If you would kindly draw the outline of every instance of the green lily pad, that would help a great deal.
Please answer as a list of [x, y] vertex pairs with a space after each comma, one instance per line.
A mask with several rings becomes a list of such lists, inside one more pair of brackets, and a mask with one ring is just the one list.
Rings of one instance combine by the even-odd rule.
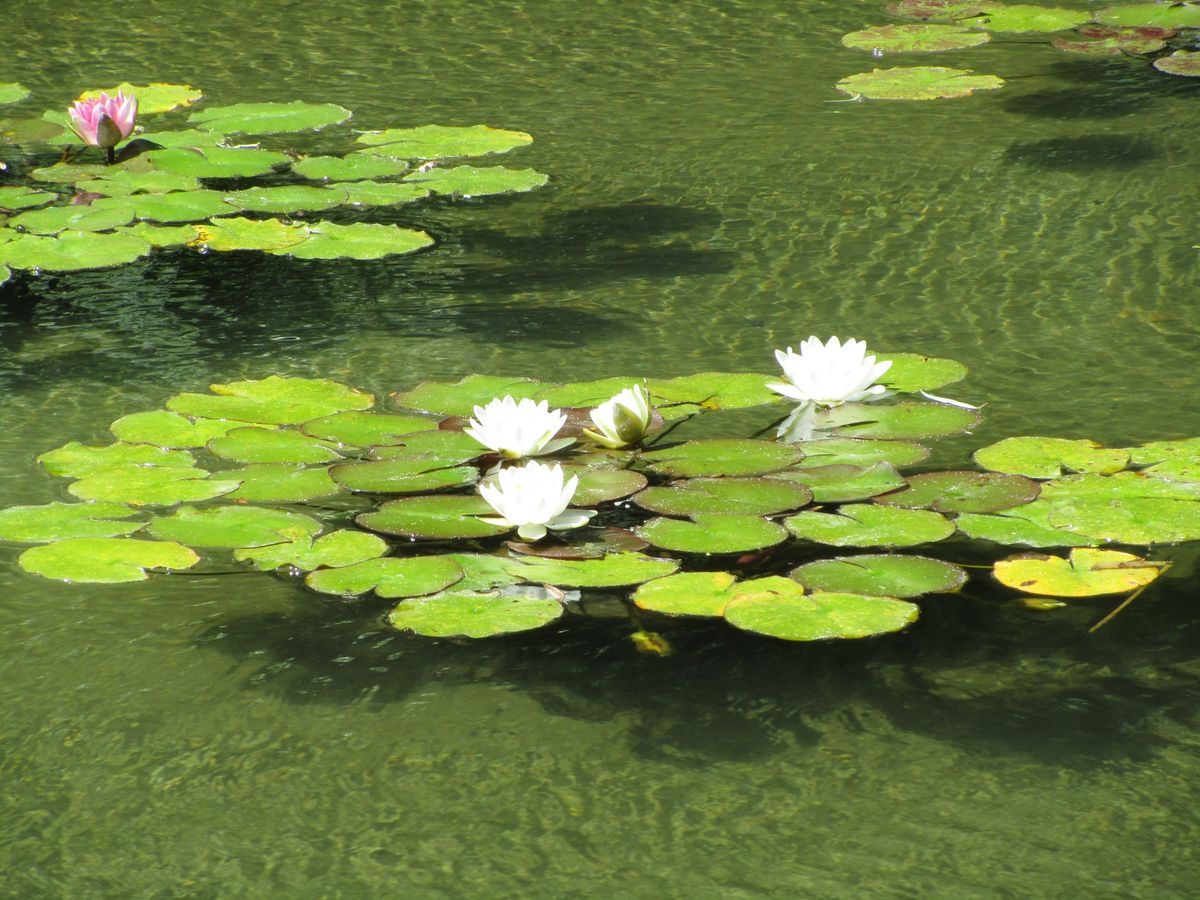
[[30, 91], [19, 83], [0, 83], [0, 104], [10, 104], [18, 102], [29, 96]]
[[226, 201], [226, 194], [217, 191], [203, 190], [181, 191], [165, 194], [136, 194], [125, 197], [116, 197], [96, 201], [93, 206], [102, 208], [109, 207], [123, 211], [130, 211], [139, 219], [165, 223], [194, 222], [214, 216], [226, 215], [238, 212], [238, 207]]
[[488, 591], [498, 588], [520, 583], [521, 579], [510, 571], [511, 556], [505, 555], [496, 555], [473, 553], [455, 553], [445, 555], [460, 567], [463, 573], [462, 580], [454, 584], [456, 591]]
[[1155, 442], [1128, 449], [1131, 464], [1147, 467], [1142, 473], [1159, 478], [1175, 481], [1200, 481], [1200, 437], [1180, 440]]
[[177, 147], [154, 151], [144, 155], [155, 170], [173, 172], [203, 179], [209, 178], [216, 179], [254, 177], [269, 174], [273, 169], [289, 164], [292, 159], [283, 153], [251, 148], [231, 148], [215, 146], [200, 146], [196, 147]]
[[732, 597], [736, 579], [733, 574], [726, 572], [687, 572], [672, 575], [645, 583], [638, 587], [631, 599], [640, 608], [668, 615], [714, 617], [722, 616], [726, 605]]
[[288, 214], [300, 212], [314, 212], [327, 210], [344, 204], [347, 200], [347, 194], [334, 187], [319, 187], [307, 185], [285, 185], [270, 187], [257, 187], [226, 193], [225, 200], [243, 210], [251, 212]]
[[414, 128], [398, 128], [360, 134], [356, 140], [367, 147], [361, 152], [403, 159], [425, 160], [481, 156], [508, 152], [531, 143], [533, 139], [529, 134], [493, 128], [481, 125], [467, 127], [430, 125]]
[[572, 507], [588, 507], [623, 498], [636, 493], [647, 486], [647, 478], [640, 473], [628, 469], [590, 467], [567, 465], [562, 467], [565, 479], [577, 474], [579, 481], [571, 503]]
[[242, 103], [200, 110], [191, 114], [187, 121], [225, 133], [273, 134], [317, 130], [346, 121], [352, 116], [351, 111], [332, 103], [315, 104], [298, 101], [285, 102]]
[[133, 210], [128, 208], [112, 208], [84, 205], [68, 205], [29, 210], [11, 218], [9, 225], [38, 235], [52, 235], [70, 229], [80, 232], [93, 232], [109, 230], [129, 223], [133, 218]]
[[1002, 584], [1027, 593], [1059, 597], [1079, 597], [1131, 592], [1152, 582], [1161, 574], [1161, 567], [1135, 555], [1118, 551], [1077, 547], [1071, 551], [1068, 558], [1029, 553], [1015, 555], [994, 564], [993, 574]]
[[652, 519], [636, 529], [635, 534], [655, 546], [672, 551], [703, 554], [739, 553], [762, 549], [782, 543], [788, 536], [787, 530], [778, 524], [756, 516], [729, 514], [697, 514], [689, 521], [658, 517]]
[[119, 443], [103, 446], [90, 446], [74, 441], [59, 448], [43, 453], [36, 460], [52, 475], [74, 478], [81, 478], [109, 469], [137, 466], [192, 467], [196, 464], [194, 457], [184, 450], [170, 450], [144, 444]]
[[363, 527], [379, 532], [413, 538], [441, 539], [478, 538], [502, 534], [512, 528], [488, 524], [478, 516], [495, 516], [495, 511], [482, 497], [475, 495], [431, 495], [405, 498], [387, 502], [376, 510], [361, 514], [354, 520]]
[[1156, 52], [1166, 47], [1166, 39], [1174, 33], [1165, 29], [1133, 28], [1100, 25], [1083, 25], [1071, 34], [1057, 36], [1051, 41], [1056, 48], [1069, 52], [1098, 56], [1116, 56], [1124, 54], [1146, 54]]
[[127, 521], [137, 512], [127, 506], [115, 503], [54, 503], [38, 506], [18, 506], [0, 510], [0, 540], [35, 543], [54, 541], [70, 538], [93, 537], [110, 537], [129, 534], [143, 527], [143, 520]]
[[192, 242], [206, 249], [222, 252], [241, 250], [271, 251], [291, 248], [308, 240], [310, 233], [309, 226], [302, 224], [286, 223], [276, 219], [254, 220], [242, 217], [230, 217], [217, 222], [208, 222], [193, 226], [194, 236]]
[[[1168, 74], [1189, 77], [1200, 77], [1200, 50], [1185, 50], [1181, 49], [1162, 57], [1155, 59], [1152, 64], [1155, 69]], [[1200, 6], [1195, 8], [1200, 11]]]
[[924, 510], [913, 510], [864, 504], [852, 504], [840, 507], [836, 514], [816, 511], [804, 511], [785, 520], [786, 528], [799, 538], [833, 546], [910, 546], [939, 541], [951, 535], [955, 529], [951, 522], [937, 513]]
[[1007, 546], [1020, 545], [1039, 547], [1067, 547], [1096, 545], [1099, 540], [1038, 524], [1016, 515], [959, 514], [954, 521], [958, 531], [970, 538], [989, 541]]
[[182, 393], [169, 399], [167, 405], [170, 410], [189, 416], [219, 419], [229, 419], [258, 424], [297, 424], [345, 410], [362, 410], [374, 405], [374, 396], [329, 380], [270, 376], [264, 379], [209, 385], [214, 394]]
[[981, 27], [994, 32], [1052, 32], [1070, 29], [1089, 20], [1090, 14], [1086, 11], [1023, 4], [1005, 5], [998, 3], [987, 5], [979, 15], [961, 20], [961, 24]]
[[934, 52], [967, 48], [987, 42], [989, 38], [988, 32], [972, 31], [956, 25], [921, 24], [876, 26], [842, 36], [842, 44], [850, 48], [886, 52]]
[[353, 153], [344, 157], [326, 156], [312, 156], [293, 163], [292, 170], [307, 179], [341, 182], [395, 176], [404, 174], [410, 166], [404, 161], [358, 153]]
[[880, 462], [887, 462], [895, 467], [912, 465], [928, 458], [930, 450], [922, 445], [901, 441], [835, 438], [797, 442], [792, 446], [804, 453], [804, 459], [795, 467], [800, 468], [821, 467], [831, 465], [848, 465], [868, 467]]
[[74, 164], [58, 163], [50, 166], [35, 168], [29, 174], [34, 180], [57, 184], [71, 185], [80, 182], [84, 182], [110, 174], [113, 169], [102, 164]]
[[884, 597], [870, 597], [857, 594], [826, 592], [805, 594], [803, 587], [793, 580], [776, 576], [743, 582], [737, 585], [734, 596], [725, 607], [724, 617], [731, 624], [740, 629], [786, 640], [801, 641], [862, 638], [901, 630], [918, 618], [920, 608], [905, 601]]
[[107, 468], [73, 483], [66, 488], [70, 494], [85, 500], [102, 500], [139, 506], [148, 505], [164, 506], [210, 499], [231, 492], [239, 486], [239, 482], [193, 468], [149, 466], [135, 464], [117, 468]]
[[184, 506], [171, 516], [157, 518], [149, 524], [146, 530], [156, 538], [176, 541], [191, 546], [235, 548], [261, 547], [298, 539], [304, 535], [315, 536], [322, 531], [321, 523], [310, 517], [299, 513], [253, 506], [221, 506], [202, 508]]
[[971, 70], [923, 66], [880, 69], [848, 76], [837, 83], [838, 90], [856, 97], [883, 100], [929, 100], [969, 96], [977, 90], [990, 90], [1000, 88], [1005, 81], [997, 76], [973, 74]]
[[340, 225], [322, 221], [309, 225], [309, 240], [297, 245], [269, 251], [277, 255], [285, 255], [303, 259], [376, 259], [391, 255], [412, 253], [432, 245], [434, 241], [426, 232], [392, 225], [363, 223]]
[[332, 467], [329, 472], [334, 480], [353, 491], [379, 493], [420, 493], [474, 485], [479, 479], [479, 472], [474, 466], [458, 466], [446, 467], [439, 459], [416, 456], [396, 458], [379, 461], [340, 464]]
[[218, 146], [223, 142], [224, 134], [214, 131], [195, 129], [174, 129], [169, 131], [161, 131], [153, 130], [139, 133], [137, 137], [150, 143], [154, 143], [164, 148], [186, 147], [195, 148]]
[[536, 400], [546, 400], [551, 408], [572, 408], [595, 407], [607, 401], [621, 391], [635, 384], [641, 384], [644, 379], [624, 376], [615, 376], [596, 380], [549, 385], [543, 385], [532, 397]]
[[439, 168], [413, 173], [405, 177], [406, 182], [416, 184], [437, 194], [460, 196], [465, 198], [515, 192], [526, 192], [545, 185], [548, 181], [548, 176], [532, 169], [511, 169], [500, 167], [478, 168], [464, 165], [446, 169]]
[[89, 191], [104, 194], [111, 197], [124, 196], [137, 193], [151, 193], [156, 194], [182, 191], [187, 192], [200, 190], [199, 180], [190, 176], [172, 172], [150, 171], [137, 172], [113, 167], [111, 171], [100, 177], [89, 180], [81, 185]]
[[13, 211], [41, 206], [59, 199], [60, 195], [52, 192], [42, 191], [23, 185], [16, 186], [0, 186], [0, 209]]
[[907, 483], [889, 462], [880, 462], [868, 467], [845, 465], [834, 465], [804, 468], [773, 474], [770, 478], [798, 483], [809, 488], [816, 503], [846, 502], [867, 499], [902, 487]]
[[437, 429], [437, 420], [420, 416], [390, 414], [368, 411], [345, 411], [305, 423], [301, 429], [304, 433], [320, 439], [352, 447], [365, 447], [403, 443], [403, 437], [415, 432]]
[[[359, 207], [396, 205], [415, 202], [432, 195], [430, 189], [421, 185], [402, 182], [387, 182], [359, 181], [330, 185], [331, 189], [335, 188], [344, 194], [344, 204]], [[391, 159], [386, 162], [396, 162]]]
[[649, 487], [634, 497], [634, 502], [643, 509], [669, 516], [691, 516], [699, 514], [715, 514], [769, 515], [799, 509], [812, 501], [812, 493], [805, 485], [764, 478], [697, 478], [666, 486]]
[[121, 442], [149, 444], [164, 448], [197, 448], [205, 446], [212, 439], [223, 435], [235, 428], [244, 427], [244, 423], [229, 420], [202, 418], [193, 419], [165, 410], [155, 410], [123, 416], [111, 424], [110, 430]]
[[850, 403], [816, 413], [815, 428], [832, 430], [835, 436], [895, 440], [904, 440], [943, 436], [969, 430], [979, 424], [981, 417], [973, 411], [941, 404], [911, 401], [890, 404]]
[[879, 382], [894, 391], [909, 393], [923, 390], [930, 391], [961, 380], [968, 374], [967, 366], [953, 359], [933, 357], [912, 353], [876, 353], [878, 362], [889, 361], [893, 364], [880, 378]]
[[208, 450], [220, 458], [246, 463], [326, 463], [343, 458], [327, 444], [295, 431], [250, 426], [234, 429], [209, 441]]
[[127, 82], [112, 87], [86, 91], [80, 95], [80, 99], [97, 98], [101, 92], [106, 93], [111, 97], [120, 92], [138, 97], [138, 114], [143, 115], [166, 112], [191, 105], [204, 96], [201, 91], [190, 86], [165, 83], [153, 83], [145, 85], [134, 85]]
[[64, 231], [53, 237], [24, 236], [19, 239], [0, 244], [0, 263], [15, 269], [35, 269], [49, 271], [73, 271], [108, 267], [126, 264], [148, 254], [152, 247], [147, 241], [129, 234]]
[[1038, 483], [1019, 475], [965, 471], [944, 471], [921, 474], [907, 478], [907, 487], [876, 498], [874, 502], [909, 508], [928, 508], [940, 512], [989, 513], [1025, 505], [1036, 499], [1040, 492]]
[[152, 247], [159, 248], [181, 246], [194, 242], [197, 235], [191, 225], [171, 226], [155, 226], [143, 221], [117, 230], [121, 233], [128, 234], [146, 242]]
[[79, 583], [119, 583], [146, 580], [148, 569], [183, 570], [195, 565], [200, 559], [193, 551], [176, 543], [111, 537], [78, 537], [31, 548], [21, 554], [17, 562], [23, 570], [50, 579]]
[[948, 593], [958, 591], [967, 581], [967, 572], [960, 567], [940, 560], [917, 556], [863, 554], [851, 557], [839, 557], [814, 561], [793, 569], [791, 576], [810, 591], [836, 592], [907, 599], [931, 593]]
[[1200, 27], [1200, 6], [1176, 2], [1144, 2], [1116, 5], [1100, 9], [1094, 15], [1097, 22], [1110, 25], [1127, 26], [1145, 26], [1165, 28], [1185, 28]]
[[389, 623], [395, 628], [429, 637], [457, 637], [482, 638], [536, 629], [556, 620], [563, 614], [562, 603], [544, 591], [521, 587], [489, 592], [470, 592], [458, 591], [403, 601], [388, 616]]
[[474, 460], [488, 452], [475, 439], [461, 431], [434, 429], [427, 429], [396, 437], [397, 444], [389, 446], [375, 446], [371, 451], [372, 458], [383, 459], [422, 457], [436, 462], [443, 466], [453, 466]]
[[664, 476], [681, 477], [756, 475], [778, 471], [799, 462], [804, 455], [791, 446], [773, 442], [747, 439], [722, 438], [692, 441], [643, 454], [643, 459], [648, 462], [651, 470]]
[[777, 378], [753, 373], [732, 373], [707, 372], [666, 379], [647, 379], [646, 386], [664, 419], [669, 421], [698, 411], [695, 407], [706, 410], [746, 408], [779, 402], [779, 395], [769, 390], [765, 385]]
[[378, 596], [386, 598], [412, 597], [433, 594], [461, 581], [465, 572], [449, 555], [391, 558], [374, 558], [344, 567], [323, 569], [306, 576], [306, 584], [315, 591], [346, 596], [361, 595], [374, 590]]
[[679, 568], [679, 561], [649, 557], [639, 553], [613, 553], [601, 559], [568, 560], [525, 557], [510, 561], [506, 570], [527, 582], [545, 584], [569, 588], [597, 588], [635, 585], [672, 574]]
[[345, 489], [333, 480], [326, 466], [310, 467], [292, 463], [260, 463], [220, 473], [224, 477], [238, 480], [242, 483], [236, 490], [227, 495], [227, 499], [234, 501], [269, 503], [302, 502], [339, 493]]
[[471, 416], [475, 405], [484, 405], [495, 397], [511, 396], [516, 400], [531, 398], [545, 385], [525, 378], [505, 376], [470, 375], [452, 383], [422, 383], [408, 391], [396, 393], [395, 402], [402, 407], [423, 412], [448, 416]]
[[899, 0], [885, 7], [888, 13], [894, 16], [926, 20], [934, 19], [951, 20], [978, 15], [984, 8], [980, 3], [969, 0]]
[[972, 456], [978, 464], [989, 470], [1043, 479], [1057, 478], [1066, 471], [1105, 474], [1119, 471], [1127, 465], [1129, 457], [1128, 452], [1118, 449], [1108, 449], [1093, 441], [1037, 437], [1014, 437], [1005, 439], [976, 451]]
[[381, 557], [390, 549], [387, 542], [376, 536], [353, 530], [339, 530], [321, 536], [314, 541], [309, 534], [285, 543], [236, 550], [234, 556], [236, 560], [252, 562], [261, 572], [285, 567], [306, 572], [327, 567], [331, 569], [350, 566]]

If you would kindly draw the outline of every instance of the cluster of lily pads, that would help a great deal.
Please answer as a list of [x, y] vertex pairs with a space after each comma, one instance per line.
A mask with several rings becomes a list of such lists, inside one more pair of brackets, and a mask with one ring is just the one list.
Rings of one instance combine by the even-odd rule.
[[[1086, 440], [1016, 436], [976, 451], [971, 468], [927, 471], [924, 440], [971, 430], [981, 420], [976, 408], [929, 393], [965, 376], [956, 361], [905, 353], [868, 355], [862, 342], [813, 339], [777, 353], [784, 376], [707, 372], [673, 379], [618, 377], [578, 383], [547, 383], [521, 377], [471, 375], [453, 383], [424, 383], [381, 400], [335, 381], [273, 376], [174, 395], [162, 409], [125, 415], [110, 426], [116, 441], [100, 447], [71, 442], [38, 457], [48, 474], [69, 478], [70, 501], [0, 510], [0, 540], [36, 544], [19, 555], [22, 570], [71, 583], [137, 581], [155, 572], [222, 571], [233, 562], [303, 580], [312, 591], [344, 598], [371, 594], [399, 601], [387, 618], [398, 629], [429, 636], [481, 637], [537, 628], [586, 609], [597, 591], [619, 598], [644, 643], [657, 616], [722, 620], [739, 629], [789, 640], [856, 638], [900, 630], [918, 618], [921, 596], [958, 592], [969, 575], [956, 561], [999, 547], [993, 575], [1043, 609], [1076, 597], [1139, 591], [1167, 565], [1129, 550], [1200, 539], [1200, 437], [1110, 449]], [[775, 413], [774, 435], [676, 438], [676, 428], [689, 420], [754, 406]]]
[[[1051, 45], [1061, 51], [1098, 57], [1128, 55], [1151, 58], [1154, 69], [1171, 75], [1200, 77], [1200, 4], [1170, 0], [1109, 5], [1091, 11], [1033, 4], [984, 3], [977, 0], [898, 0], [885, 7], [889, 14], [915, 23], [881, 25], [846, 34], [841, 41], [845, 46], [869, 52], [878, 59], [894, 53], [933, 52], [965, 49], [985, 44], [997, 33], [1052, 33]], [[841, 80], [836, 88], [855, 99], [926, 100], [966, 96], [978, 90], [998, 89], [1005, 83], [1002, 78], [965, 69], [933, 66], [901, 66], [854, 74]]]
[[[433, 196], [460, 198], [529, 191], [547, 183], [547, 176], [534, 170], [455, 164], [451, 161], [504, 153], [530, 144], [530, 134], [482, 126], [457, 127], [430, 125], [349, 133], [344, 152], [306, 155], [290, 147], [265, 149], [257, 137], [310, 132], [349, 122], [351, 111], [333, 103], [276, 102], [197, 108], [183, 122], [180, 115], [157, 120], [138, 132], [138, 121], [194, 106], [203, 94], [186, 84], [121, 85], [102, 91], [86, 91], [69, 110], [45, 112], [41, 118], [0, 122], [0, 285], [12, 276], [13, 271], [65, 271], [121, 265], [150, 254], [154, 248], [189, 247], [201, 251], [253, 250], [304, 259], [370, 259], [415, 252], [435, 242], [427, 232], [388, 224], [310, 220], [306, 216], [340, 208], [361, 209], [408, 204]], [[23, 101], [30, 93], [18, 83], [0, 83], [0, 105]], [[2, 162], [6, 143], [35, 161], [29, 165]]]

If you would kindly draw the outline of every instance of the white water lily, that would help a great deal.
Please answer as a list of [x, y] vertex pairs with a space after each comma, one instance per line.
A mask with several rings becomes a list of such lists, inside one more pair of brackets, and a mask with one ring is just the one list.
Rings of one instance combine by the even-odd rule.
[[518, 402], [511, 396], [493, 399], [485, 406], [474, 406], [475, 416], [463, 431], [485, 446], [507, 458], [514, 459], [552, 453], [573, 443], [573, 438], [552, 440], [568, 419], [560, 410], [550, 411], [546, 400], [536, 404], [532, 399], [524, 398]]
[[633, 384], [594, 409], [590, 416], [598, 431], [583, 428], [583, 434], [603, 446], [615, 449], [627, 447], [638, 443], [645, 435], [650, 423], [651, 409], [648, 394], [641, 385]]
[[479, 493], [499, 513], [499, 517], [483, 517], [482, 521], [492, 524], [517, 528], [519, 536], [524, 540], [535, 541], [543, 537], [549, 529], [569, 529], [584, 525], [595, 515], [595, 511], [567, 508], [578, 486], [578, 476], [573, 476], [565, 482], [561, 466], [556, 463], [551, 465], [530, 461], [523, 465], [503, 468], [495, 476], [479, 484]]
[[790, 346], [786, 351], [775, 350], [775, 354], [789, 383], [769, 383], [767, 388], [795, 400], [831, 407], [850, 402], [880, 399], [889, 394], [884, 386], [875, 383], [892, 365], [891, 361], [877, 362], [874, 355], [866, 355], [866, 342], [849, 339], [843, 345], [836, 336], [823, 345], [817, 337], [813, 336], [800, 344], [800, 353], [795, 353]]

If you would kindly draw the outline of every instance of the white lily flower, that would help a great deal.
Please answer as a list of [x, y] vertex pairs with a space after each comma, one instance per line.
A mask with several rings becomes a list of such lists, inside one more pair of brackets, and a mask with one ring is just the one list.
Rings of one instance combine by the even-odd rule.
[[573, 476], [565, 482], [560, 464], [549, 465], [530, 461], [521, 466], [503, 468], [493, 477], [479, 484], [479, 493], [500, 515], [496, 517], [482, 517], [482, 521], [492, 524], [517, 528], [519, 536], [525, 540], [535, 541], [543, 537], [549, 529], [568, 529], [584, 525], [595, 515], [595, 511], [567, 508], [578, 486], [578, 476]]
[[614, 449], [627, 447], [638, 443], [645, 435], [650, 423], [651, 409], [648, 394], [641, 385], [635, 384], [619, 393], [593, 410], [589, 416], [598, 430], [583, 429], [583, 434], [603, 446]]
[[891, 366], [891, 361], [877, 362], [874, 355], [866, 356], [866, 342], [849, 339], [843, 345], [835, 335], [824, 344], [815, 335], [800, 344], [800, 353], [794, 353], [790, 347], [785, 351], [776, 350], [775, 354], [789, 383], [770, 383], [768, 388], [794, 400], [832, 407], [848, 402], [881, 399], [889, 394], [884, 386], [875, 383]]
[[475, 416], [463, 431], [480, 443], [506, 458], [513, 459], [552, 453], [575, 442], [572, 438], [552, 440], [568, 419], [560, 410], [549, 411], [547, 400], [537, 403], [525, 397], [518, 402], [511, 396], [493, 399], [485, 407], [474, 406]]

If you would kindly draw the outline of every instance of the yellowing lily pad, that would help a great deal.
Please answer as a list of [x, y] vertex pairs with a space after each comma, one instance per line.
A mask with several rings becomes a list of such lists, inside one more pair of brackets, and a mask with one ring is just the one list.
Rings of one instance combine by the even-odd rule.
[[856, 97], [880, 100], [931, 100], [969, 96], [976, 91], [997, 89], [1003, 85], [1003, 79], [992, 75], [976, 75], [970, 70], [939, 67], [899, 67], [855, 74], [842, 79], [836, 86], [841, 91]]
[[188, 548], [172, 542], [138, 540], [112, 537], [78, 537], [27, 549], [19, 558], [18, 563], [23, 570], [51, 579], [79, 583], [118, 583], [146, 580], [148, 569], [181, 570], [189, 568], [199, 561], [197, 554]]
[[415, 159], [424, 160], [480, 156], [506, 152], [530, 144], [534, 138], [525, 132], [509, 131], [481, 125], [467, 127], [430, 125], [414, 128], [397, 128], [359, 134], [357, 141], [368, 146], [363, 152], [403, 159]]
[[874, 52], [933, 52], [967, 48], [987, 42], [989, 38], [988, 32], [974, 31], [956, 25], [934, 24], [904, 24], [877, 26], [844, 35], [842, 39], [843, 46]]
[[1086, 548], [1078, 548], [1071, 551], [1068, 558], [1029, 553], [1016, 555], [995, 563], [994, 576], [1005, 585], [1027, 593], [1058, 597], [1079, 597], [1131, 592], [1152, 582], [1161, 574], [1161, 566], [1131, 554], [1118, 551]]

